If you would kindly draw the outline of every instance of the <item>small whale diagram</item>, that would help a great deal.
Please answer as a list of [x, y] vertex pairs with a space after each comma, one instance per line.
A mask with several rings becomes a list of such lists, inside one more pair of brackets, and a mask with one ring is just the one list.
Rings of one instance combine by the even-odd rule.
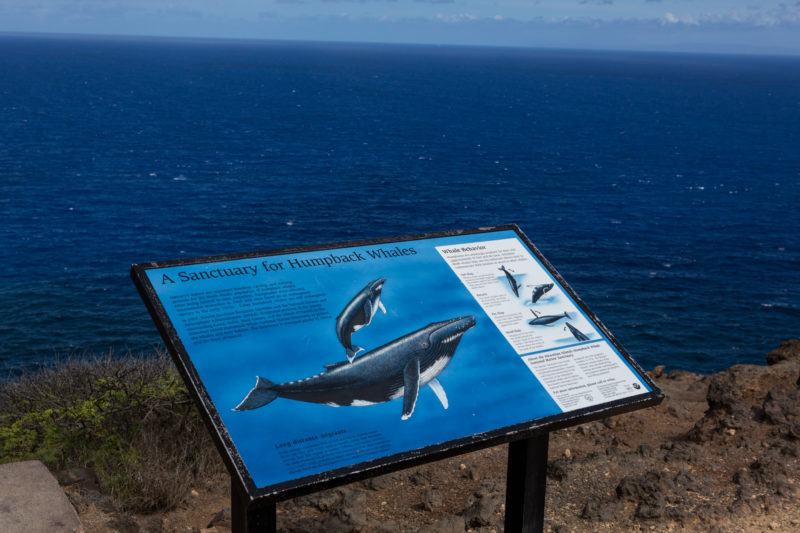
[[337, 337], [346, 350], [346, 354], [348, 361], [352, 362], [358, 352], [364, 349], [352, 344], [351, 336], [356, 331], [370, 324], [378, 309], [385, 314], [386, 310], [381, 301], [381, 292], [386, 281], [383, 277], [371, 282], [355, 295], [336, 318], [336, 333]]
[[577, 341], [585, 341], [589, 340], [589, 337], [573, 326], [568, 322], [566, 322], [566, 326], [570, 331]]
[[531, 311], [535, 318], [529, 321], [528, 324], [536, 326], [547, 326], [559, 320], [566, 318], [570, 318], [566, 310], [563, 315], [546, 315], [542, 316], [538, 315], [535, 311], [531, 310]]
[[547, 283], [543, 284], [537, 285], [533, 288], [531, 299], [531, 303], [536, 303], [542, 296], [553, 288], [554, 284], [552, 283]]
[[474, 316], [466, 316], [439, 322], [435, 322], [357, 357], [351, 362], [343, 361], [325, 366], [324, 372], [304, 379], [277, 384], [259, 376], [255, 386], [234, 410], [239, 411], [255, 409], [268, 404], [279, 397], [300, 401], [324, 404], [331, 406], [365, 406], [403, 398], [402, 414], [401, 419], [406, 420], [413, 414], [420, 388], [429, 385], [446, 410], [448, 406], [447, 396], [437, 378], [453, 357], [463, 334], [476, 324]]
[[500, 270], [504, 272], [507, 280], [512, 290], [517, 298], [519, 295], [519, 289], [521, 285], [517, 282], [513, 275], [502, 265], [498, 270]]

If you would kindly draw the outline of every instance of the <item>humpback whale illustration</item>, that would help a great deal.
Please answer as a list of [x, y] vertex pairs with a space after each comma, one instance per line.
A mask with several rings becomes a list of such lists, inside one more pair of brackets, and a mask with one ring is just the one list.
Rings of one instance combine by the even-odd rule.
[[234, 410], [239, 411], [255, 409], [266, 405], [279, 397], [334, 406], [362, 406], [385, 402], [403, 397], [402, 420], [406, 420], [413, 414], [420, 388], [429, 385], [446, 410], [448, 406], [447, 396], [437, 378], [453, 357], [462, 335], [476, 324], [472, 315], [430, 324], [360, 356], [350, 363], [343, 361], [325, 366], [326, 370], [319, 374], [300, 380], [276, 384], [259, 376], [255, 386]]
[[546, 326], [551, 324], [561, 319], [565, 318], [569, 318], [569, 314], [565, 311], [563, 315], [547, 315], [541, 316], [532, 310], [531, 310], [535, 318], [527, 322], [531, 325], [538, 326]]
[[534, 286], [532, 293], [531, 299], [531, 303], [536, 303], [542, 296], [553, 288], [554, 284], [552, 283], [547, 284], [542, 284]]
[[336, 319], [336, 331], [337, 337], [346, 350], [346, 354], [348, 361], [352, 362], [358, 352], [364, 349], [352, 344], [351, 336], [356, 331], [370, 324], [378, 309], [386, 313], [386, 309], [380, 300], [382, 288], [386, 281], [383, 277], [371, 282], [358, 293], [344, 308]]
[[519, 291], [520, 285], [508, 270], [502, 265], [498, 270], [500, 270], [504, 272], [506, 276], [508, 282], [512, 290], [517, 298], [519, 295]]
[[589, 337], [574, 327], [568, 322], [565, 323], [567, 327], [575, 338], [579, 341], [585, 341], [589, 340]]

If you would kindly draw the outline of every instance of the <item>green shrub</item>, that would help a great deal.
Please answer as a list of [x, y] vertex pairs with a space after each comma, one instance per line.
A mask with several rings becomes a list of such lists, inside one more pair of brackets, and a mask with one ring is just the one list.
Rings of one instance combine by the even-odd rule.
[[150, 512], [171, 508], [179, 503], [198, 476], [207, 476], [222, 471], [221, 463], [186, 388], [167, 355], [160, 353], [153, 356], [107, 357], [89, 360], [69, 360], [7, 382], [0, 384], [0, 463], [38, 458], [53, 470], [82, 465], [94, 469], [105, 489], [115, 496], [122, 507], [139, 512]]

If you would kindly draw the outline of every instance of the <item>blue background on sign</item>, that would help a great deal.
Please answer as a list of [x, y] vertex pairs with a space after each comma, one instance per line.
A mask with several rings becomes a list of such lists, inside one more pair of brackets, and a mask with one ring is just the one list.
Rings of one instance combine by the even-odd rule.
[[[193, 345], [183, 325], [174, 320], [176, 330], [256, 485], [262, 487], [322, 471], [440, 443], [556, 414], [561, 412], [434, 247], [438, 246], [515, 237], [514, 232], [507, 231], [296, 254], [148, 270], [148, 275], [171, 318], [177, 316], [168, 296], [201, 290], [206, 291], [267, 282], [288, 280], [312, 293], [326, 293], [329, 319], [252, 331], [234, 339]], [[434, 322], [469, 315], [476, 317], [476, 325], [464, 334], [452, 360], [438, 377], [450, 402], [446, 411], [429, 387], [422, 388], [412, 418], [401, 421], [402, 399], [364, 407], [334, 407], [279, 398], [266, 406], [250, 411], [233, 411], [261, 376], [276, 383], [297, 380], [323, 372], [323, 365], [345, 360], [345, 352], [335, 333], [335, 318], [349, 301], [369, 282], [380, 277], [386, 278], [381, 299], [388, 313], [378, 312], [370, 325], [354, 333], [353, 342], [368, 351]], [[290, 475], [279, 456], [276, 444], [345, 429], [347, 438], [368, 431], [377, 431], [391, 443], [388, 452], [364, 451], [333, 465]], [[163, 273], [177, 280], [177, 273], [258, 264], [265, 259], [271, 262], [284, 261], [285, 271], [267, 272], [261, 267], [256, 277], [244, 276], [162, 285]], [[368, 260], [329, 266], [288, 269], [288, 260], [347, 254], [356, 249]], [[371, 259], [364, 250], [382, 248], [389, 251], [395, 247], [415, 249], [417, 255]]]

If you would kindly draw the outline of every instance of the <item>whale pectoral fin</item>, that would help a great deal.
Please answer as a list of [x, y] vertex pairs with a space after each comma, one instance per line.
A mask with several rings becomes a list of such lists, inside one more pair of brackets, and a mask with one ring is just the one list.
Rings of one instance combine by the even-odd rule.
[[385, 315], [387, 311], [385, 307], [381, 301], [379, 299], [377, 303], [378, 305], [378, 307]]
[[415, 359], [408, 362], [404, 369], [404, 385], [403, 412], [401, 418], [403, 420], [410, 418], [414, 411], [418, 396], [419, 389], [420, 371], [419, 360]]
[[438, 379], [434, 378], [428, 384], [435, 394], [441, 403], [444, 409], [448, 409], [449, 405], [447, 397], [445, 392], [443, 388]]
[[232, 410], [239, 411], [249, 410], [261, 407], [273, 401], [278, 395], [276, 391], [271, 390], [275, 383], [258, 376], [256, 385], [239, 404]]

